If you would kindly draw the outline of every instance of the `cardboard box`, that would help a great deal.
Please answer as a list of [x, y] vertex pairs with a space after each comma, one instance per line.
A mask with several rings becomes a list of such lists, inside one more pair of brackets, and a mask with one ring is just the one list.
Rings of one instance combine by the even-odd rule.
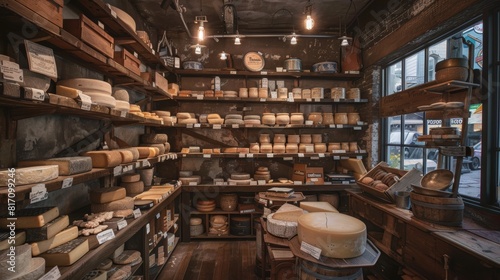
[[70, 33], [106, 56], [113, 59], [114, 53], [114, 38], [107, 33], [100, 27], [95, 23], [88, 18], [84, 14], [80, 14], [80, 19], [64, 19], [64, 29]]

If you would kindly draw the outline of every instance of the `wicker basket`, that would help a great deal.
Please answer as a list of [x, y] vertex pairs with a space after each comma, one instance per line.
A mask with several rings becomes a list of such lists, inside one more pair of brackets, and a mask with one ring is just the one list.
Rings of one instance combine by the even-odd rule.
[[220, 197], [220, 206], [223, 211], [235, 211], [237, 208], [238, 200], [238, 196], [235, 194], [222, 194]]

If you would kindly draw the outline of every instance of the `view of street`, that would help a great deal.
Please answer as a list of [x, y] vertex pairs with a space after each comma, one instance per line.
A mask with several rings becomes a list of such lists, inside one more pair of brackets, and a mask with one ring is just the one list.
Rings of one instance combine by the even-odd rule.
[[469, 196], [475, 198], [479, 198], [480, 194], [480, 176], [481, 170], [479, 169], [477, 170], [471, 170], [471, 172], [465, 173], [464, 172], [461, 176], [459, 188], [459, 193], [465, 196]]

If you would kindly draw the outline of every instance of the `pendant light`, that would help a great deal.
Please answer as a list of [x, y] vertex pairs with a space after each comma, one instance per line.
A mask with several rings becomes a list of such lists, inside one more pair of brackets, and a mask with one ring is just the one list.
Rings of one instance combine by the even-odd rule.
[[292, 35], [292, 37], [290, 41], [291, 45], [295, 45], [297, 44], [297, 40], [295, 32], [293, 32]]
[[[198, 40], [199, 42], [204, 40], [205, 36], [205, 33], [204, 22], [207, 22], [207, 17], [202, 15], [200, 16], [196, 16], [195, 19], [195, 23], [199, 23], [198, 32]], [[200, 13], [202, 13], [202, 7], [203, 5], [201, 0], [200, 1]]]
[[227, 55], [223, 50], [221, 54], [220, 52], [220, 59], [222, 60], [226, 60], [227, 59]]
[[240, 32], [236, 31], [236, 36], [234, 41], [234, 45], [241, 45], [241, 41], [239, 35], [239, 33]]
[[200, 22], [200, 25], [198, 29], [198, 39], [199, 41], [203, 41], [204, 39], [205, 33], [204, 29], [203, 22]]
[[195, 48], [195, 54], [199, 54], [197, 55], [201, 54], [201, 48], [198, 44]]
[[305, 26], [307, 30], [312, 30], [314, 25], [314, 20], [311, 15], [312, 9], [312, 5], [310, 1], [310, 0], [308, 1], [308, 5], [305, 8], [306, 19], [305, 20]]

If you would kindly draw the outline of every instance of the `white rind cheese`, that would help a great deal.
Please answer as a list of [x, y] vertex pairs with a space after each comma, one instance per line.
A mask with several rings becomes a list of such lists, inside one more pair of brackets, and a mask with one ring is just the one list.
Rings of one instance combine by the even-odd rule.
[[8, 269], [12, 265], [9, 263], [10, 257], [8, 254], [9, 250], [4, 250], [0, 252], [0, 271], [2, 275], [3, 280], [3, 276], [7, 276], [7, 279], [14, 279], [30, 266], [31, 258], [31, 247], [28, 243], [20, 246], [15, 247], [15, 272], [8, 271]]
[[3, 229], [1, 233], [0, 231], [0, 251], [3, 250], [10, 248], [11, 244], [10, 245], [8, 241], [13, 242], [9, 240], [14, 240], [14, 246], [18, 246], [24, 244], [26, 241], [26, 233], [27, 232], [23, 231], [16, 232], [15, 237], [14, 235], [13, 239], [9, 239], [10, 235], [10, 231], [3, 231]]
[[305, 213], [304, 210], [294, 205], [287, 203], [285, 203], [274, 213], [273, 218], [277, 220], [294, 222], [296, 223], [299, 217], [300, 216]]
[[273, 235], [284, 238], [290, 238], [296, 235], [297, 233], [297, 222], [286, 221], [274, 219], [274, 213], [267, 216], [267, 231]]
[[116, 99], [113, 97], [109, 95], [97, 92], [86, 91], [85, 94], [91, 97], [92, 103], [103, 106], [111, 108], [115, 108], [116, 106]]
[[78, 226], [72, 226], [65, 229], [58, 233], [53, 237], [49, 239], [37, 242], [31, 243], [32, 255], [37, 256], [51, 249], [70, 241], [78, 237]]
[[119, 88], [115, 88], [114, 87], [112, 96], [118, 101], [123, 101], [129, 103], [129, 94], [127, 90]]
[[329, 203], [328, 202], [320, 201], [303, 201], [301, 202], [300, 203], [300, 208], [301, 208], [309, 212], [326, 212], [339, 213], [339, 211]]
[[315, 213], [308, 213], [299, 217], [298, 222], [298, 237], [299, 243], [305, 242], [318, 248], [321, 249], [321, 255], [333, 258], [351, 258], [360, 256], [365, 252], [367, 237], [366, 225], [358, 219], [344, 214], [328, 212], [317, 212]]
[[115, 107], [114, 109], [116, 110], [128, 112], [130, 111], [130, 103], [129, 103], [126, 101], [116, 100], [115, 103]]
[[9, 170], [0, 170], [0, 186], [8, 186], [9, 181], [10, 182], [17, 186], [22, 185], [32, 184], [39, 183], [51, 180], [57, 178], [59, 175], [59, 169], [57, 165], [48, 165], [44, 166], [38, 166], [18, 168], [15, 169], [15, 172], [9, 172]]
[[22, 161], [18, 163], [19, 168], [20, 167], [44, 166], [49, 165], [58, 165], [59, 175], [66, 176], [86, 172], [92, 170], [92, 160], [90, 157], [82, 156], [77, 156], [75, 157], [69, 157], [53, 158], [42, 160], [34, 160]]

